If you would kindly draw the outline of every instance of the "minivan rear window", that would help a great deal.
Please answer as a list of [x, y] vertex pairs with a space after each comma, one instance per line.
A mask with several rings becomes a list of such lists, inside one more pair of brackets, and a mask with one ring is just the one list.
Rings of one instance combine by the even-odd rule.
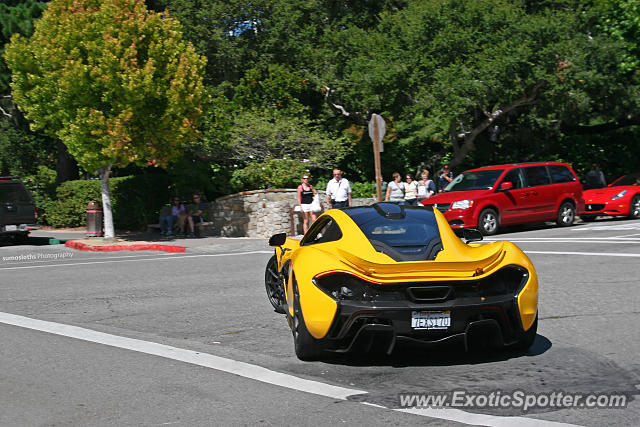
[[15, 183], [0, 183], [0, 203], [21, 202], [31, 203], [31, 199], [25, 188], [21, 184]]
[[560, 165], [550, 165], [548, 166], [551, 177], [553, 183], [566, 183], [575, 181], [575, 178], [571, 172], [566, 166]]

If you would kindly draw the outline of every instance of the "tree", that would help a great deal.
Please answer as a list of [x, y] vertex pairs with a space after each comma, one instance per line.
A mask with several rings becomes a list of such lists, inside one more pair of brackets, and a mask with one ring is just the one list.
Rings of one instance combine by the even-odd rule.
[[105, 237], [114, 237], [108, 176], [112, 167], [130, 164], [164, 166], [179, 154], [181, 147], [196, 136], [200, 117], [207, 98], [202, 81], [205, 59], [196, 54], [191, 44], [182, 40], [181, 24], [167, 14], [149, 13], [142, 0], [53, 0], [36, 24], [33, 36], [29, 40], [15, 34], [6, 50], [6, 59], [13, 73], [12, 89], [16, 103], [25, 114], [33, 129], [40, 129], [63, 142], [71, 154], [85, 170], [98, 172], [102, 183], [102, 195], [105, 223]]

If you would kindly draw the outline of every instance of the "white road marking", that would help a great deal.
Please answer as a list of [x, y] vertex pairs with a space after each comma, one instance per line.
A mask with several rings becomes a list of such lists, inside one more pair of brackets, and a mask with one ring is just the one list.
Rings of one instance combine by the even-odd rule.
[[611, 231], [624, 230], [636, 230], [640, 229], [640, 223], [635, 222], [633, 223], [610, 225], [582, 226], [576, 227], [569, 229], [572, 231], [606, 231], [613, 230]]
[[[8, 313], [0, 312], [0, 323], [67, 337], [165, 358], [221, 371], [269, 384], [335, 399], [346, 400], [351, 396], [367, 394], [366, 391], [332, 385], [278, 372], [259, 366], [209, 354], [152, 342], [129, 338], [69, 325], [35, 319]], [[458, 409], [444, 408], [412, 408], [410, 409], [391, 409], [395, 411], [474, 425], [495, 426], [499, 427], [517, 424], [527, 426], [562, 426], [567, 424], [521, 417], [507, 417], [470, 413]], [[384, 409], [390, 409], [380, 405], [362, 402], [367, 405]]]
[[184, 362], [225, 372], [266, 383], [336, 399], [345, 400], [350, 396], [365, 394], [365, 391], [342, 387], [304, 379], [291, 375], [281, 373], [258, 366], [205, 353], [188, 350], [167, 345], [109, 334], [74, 326], [35, 319], [8, 313], [0, 312], [0, 323], [6, 324], [105, 345]]
[[400, 412], [459, 422], [472, 425], [500, 427], [510, 427], [515, 425], [528, 427], [547, 426], [575, 426], [571, 424], [521, 417], [503, 417], [483, 414], [469, 413], [458, 409], [446, 408], [407, 408], [405, 409], [394, 409], [395, 411]]
[[508, 241], [514, 243], [561, 243], [600, 244], [640, 244], [640, 239], [590, 239], [586, 240], [580, 239], [564, 239], [556, 238], [551, 240], [537, 239], [516, 239], [494, 240], [486, 240], [487, 243], [503, 241]]
[[248, 251], [246, 252], [234, 252], [218, 254], [207, 254], [185, 255], [173, 255], [169, 254], [165, 255], [160, 255], [156, 258], [117, 260], [95, 261], [71, 263], [63, 263], [40, 265], [19, 266], [13, 267], [0, 267], [0, 270], [14, 270], [19, 269], [42, 268], [83, 265], [101, 264], [123, 262], [151, 261], [160, 260], [165, 261], [169, 259], [181, 259], [185, 258], [208, 257], [234, 256], [237, 255], [260, 254], [270, 254], [274, 251]]
[[530, 251], [526, 250], [528, 251], [523, 251], [527, 254], [539, 254], [562, 255], [567, 255], [590, 256], [599, 256], [622, 257], [640, 257], [640, 253], [618, 253], [596, 252], [580, 252], [558, 251]]

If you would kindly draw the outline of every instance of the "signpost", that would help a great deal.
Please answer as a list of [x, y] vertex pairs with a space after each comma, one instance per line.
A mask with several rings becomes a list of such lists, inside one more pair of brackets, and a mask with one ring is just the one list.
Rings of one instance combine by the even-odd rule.
[[382, 116], [373, 113], [368, 125], [369, 135], [373, 142], [373, 147], [375, 171], [376, 188], [378, 201], [382, 202], [382, 178], [381, 171], [380, 152], [384, 151], [384, 148], [382, 140], [386, 132], [386, 125]]

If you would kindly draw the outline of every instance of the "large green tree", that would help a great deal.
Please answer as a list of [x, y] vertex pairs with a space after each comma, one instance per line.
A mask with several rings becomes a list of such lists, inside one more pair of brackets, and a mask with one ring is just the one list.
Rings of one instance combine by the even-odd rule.
[[30, 122], [33, 129], [40, 129], [63, 142], [71, 154], [85, 170], [98, 172], [101, 179], [106, 238], [114, 235], [108, 179], [112, 167], [130, 164], [164, 166], [178, 155], [181, 147], [196, 136], [198, 122], [207, 98], [202, 81], [205, 60], [195, 52], [191, 44], [183, 40], [180, 23], [167, 14], [150, 13], [142, 0], [53, 0], [37, 23], [32, 38], [26, 39], [19, 35], [13, 36], [6, 50], [6, 59], [13, 72], [12, 87], [15, 100]]

